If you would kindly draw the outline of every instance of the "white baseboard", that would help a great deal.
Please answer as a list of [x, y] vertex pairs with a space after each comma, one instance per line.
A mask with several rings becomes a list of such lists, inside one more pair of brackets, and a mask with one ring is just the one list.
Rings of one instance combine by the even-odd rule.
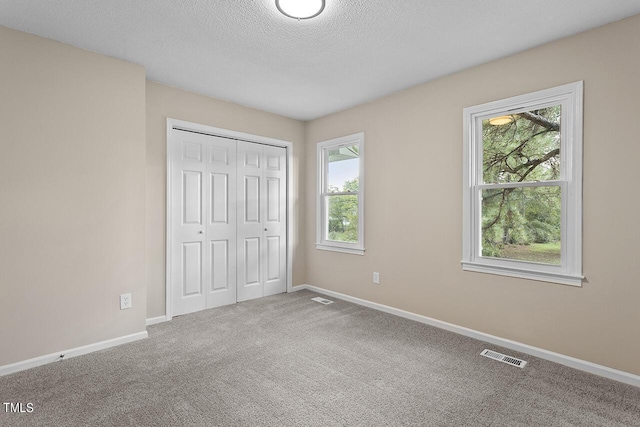
[[132, 334], [83, 346], [57, 352], [42, 356], [6, 365], [0, 367], [0, 376], [6, 375], [32, 368], [86, 354], [147, 338], [148, 334], [146, 331]]
[[168, 320], [166, 316], [164, 315], [162, 316], [160, 316], [146, 319], [146, 326], [149, 326], [164, 322]]
[[309, 285], [299, 285], [292, 289], [297, 291], [305, 289], [391, 314], [412, 320], [486, 342], [557, 363], [586, 372], [635, 386], [640, 388], [640, 376], [583, 360], [495, 336], [425, 316], [392, 307]]

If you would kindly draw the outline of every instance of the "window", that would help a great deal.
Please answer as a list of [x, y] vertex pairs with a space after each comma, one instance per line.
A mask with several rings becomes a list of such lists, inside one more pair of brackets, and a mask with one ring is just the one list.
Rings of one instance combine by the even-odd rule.
[[464, 109], [463, 246], [463, 270], [496, 274], [580, 286], [582, 280], [582, 81], [571, 84]]
[[364, 255], [364, 133], [356, 134], [319, 143], [317, 147], [318, 165], [318, 191], [317, 240], [316, 247], [320, 249]]

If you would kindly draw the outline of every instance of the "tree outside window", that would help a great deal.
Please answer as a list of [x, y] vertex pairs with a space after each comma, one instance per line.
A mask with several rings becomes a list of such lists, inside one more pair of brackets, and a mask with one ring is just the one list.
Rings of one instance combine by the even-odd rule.
[[[559, 185], [523, 188], [512, 187], [482, 190], [482, 256], [561, 265], [561, 189]], [[559, 181], [560, 175], [561, 155], [560, 151], [561, 141], [560, 125], [561, 119], [561, 104], [505, 116], [506, 123], [493, 124], [491, 118], [482, 121], [483, 177], [484, 183], [506, 184], [516, 182], [532, 182]]]

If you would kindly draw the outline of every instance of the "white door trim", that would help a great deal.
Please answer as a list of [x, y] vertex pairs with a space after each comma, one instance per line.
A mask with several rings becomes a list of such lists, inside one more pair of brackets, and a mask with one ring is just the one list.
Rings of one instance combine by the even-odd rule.
[[171, 279], [170, 261], [171, 257], [171, 203], [172, 199], [171, 190], [171, 158], [169, 154], [172, 141], [171, 134], [173, 129], [179, 129], [188, 131], [199, 132], [209, 135], [224, 137], [285, 148], [287, 153], [287, 243], [287, 292], [292, 292], [292, 247], [293, 229], [292, 222], [293, 200], [293, 143], [288, 141], [239, 132], [171, 118], [167, 118], [166, 133], [166, 152], [167, 156], [166, 179], [166, 220], [165, 227], [166, 238], [165, 279], [165, 306], [166, 320], [172, 320]]

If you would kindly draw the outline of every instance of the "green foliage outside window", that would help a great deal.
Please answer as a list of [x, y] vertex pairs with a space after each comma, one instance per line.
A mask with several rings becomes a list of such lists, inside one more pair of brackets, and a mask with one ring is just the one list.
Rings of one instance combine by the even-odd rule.
[[[543, 186], [530, 187], [486, 189], [482, 191], [482, 255], [486, 256], [560, 265], [561, 215], [561, 188], [552, 183]], [[560, 129], [561, 105], [524, 112], [510, 116], [511, 122], [501, 125], [492, 125], [489, 120], [483, 120], [483, 180], [485, 184], [500, 184], [553, 181], [560, 179]]]
[[[328, 196], [328, 240], [353, 243], [358, 241], [358, 195], [334, 195]], [[328, 192], [358, 192], [359, 182], [358, 178], [345, 182], [342, 189], [335, 188], [330, 188]]]

